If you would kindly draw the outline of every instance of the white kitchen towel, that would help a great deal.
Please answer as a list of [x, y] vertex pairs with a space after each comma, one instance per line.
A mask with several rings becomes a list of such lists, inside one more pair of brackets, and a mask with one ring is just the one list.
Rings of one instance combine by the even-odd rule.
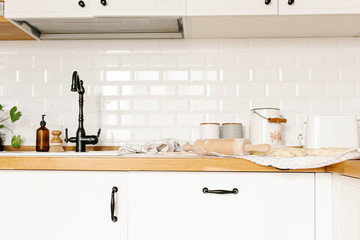
[[360, 160], [360, 148], [354, 149], [346, 152], [335, 157], [317, 157], [313, 156], [295, 157], [282, 157], [262, 156], [252, 155], [237, 157], [235, 158], [242, 158], [261, 165], [274, 167], [278, 169], [286, 170], [295, 169], [308, 169], [322, 167], [342, 162], [348, 160]]
[[171, 138], [166, 138], [168, 139], [163, 139], [151, 141], [147, 143], [141, 144], [125, 144], [120, 147], [118, 151], [120, 155], [124, 154], [135, 153], [148, 153], [155, 154], [161, 152], [181, 152], [182, 147], [184, 144], [188, 144], [188, 142], [184, 140], [177, 139]]

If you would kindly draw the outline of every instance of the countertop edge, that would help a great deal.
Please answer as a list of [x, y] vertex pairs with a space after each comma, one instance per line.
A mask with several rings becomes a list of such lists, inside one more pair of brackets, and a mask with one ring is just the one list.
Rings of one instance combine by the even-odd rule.
[[0, 157], [0, 169], [17, 170], [65, 170], [88, 171], [209, 171], [248, 172], [252, 171], [259, 172], [326, 172], [326, 167], [311, 169], [281, 170], [271, 167], [259, 165], [245, 159], [237, 158], [226, 158], [198, 157], [194, 158], [184, 157], [169, 158], [163, 157], [156, 158], [156, 157], [110, 157], [25, 157], [20, 156], [18, 157]]

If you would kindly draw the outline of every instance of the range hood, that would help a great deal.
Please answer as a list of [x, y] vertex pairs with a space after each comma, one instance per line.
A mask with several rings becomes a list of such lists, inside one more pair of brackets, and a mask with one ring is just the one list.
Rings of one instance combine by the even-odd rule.
[[68, 18], [36, 19], [36, 18], [8, 20], [35, 38], [41, 40], [77, 39], [179, 39], [184, 38], [183, 25], [182, 17], [97, 17], [93, 18]]

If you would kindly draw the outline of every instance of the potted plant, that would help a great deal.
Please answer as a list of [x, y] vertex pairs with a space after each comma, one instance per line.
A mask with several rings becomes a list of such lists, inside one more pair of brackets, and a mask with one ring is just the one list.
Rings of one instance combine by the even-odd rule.
[[[20, 135], [16, 135], [10, 128], [5, 125], [5, 122], [10, 119], [12, 123], [17, 122], [15, 121], [19, 120], [22, 115], [20, 111], [18, 111], [16, 106], [13, 106], [10, 110], [9, 112], [9, 116], [2, 119], [0, 119], [0, 129], [4, 129], [4, 128], [10, 131], [11, 132], [13, 136], [11, 140], [11, 145], [15, 148], [19, 148], [21, 144], [21, 137]], [[4, 135], [1, 135], [0, 138], [0, 145], [3, 149], [2, 142], [2, 136]], [[0, 103], [0, 111], [4, 111], [3, 108], [3, 107]]]

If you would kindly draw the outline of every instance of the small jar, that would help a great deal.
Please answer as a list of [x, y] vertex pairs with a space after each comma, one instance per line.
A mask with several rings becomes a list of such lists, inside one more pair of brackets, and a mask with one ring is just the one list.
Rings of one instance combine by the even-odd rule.
[[234, 138], [241, 138], [242, 136], [242, 124], [240, 123], [223, 123], [222, 126], [222, 131], [221, 138], [227, 139]]
[[220, 124], [218, 123], [201, 123], [200, 126], [200, 139], [219, 139], [220, 137]]

